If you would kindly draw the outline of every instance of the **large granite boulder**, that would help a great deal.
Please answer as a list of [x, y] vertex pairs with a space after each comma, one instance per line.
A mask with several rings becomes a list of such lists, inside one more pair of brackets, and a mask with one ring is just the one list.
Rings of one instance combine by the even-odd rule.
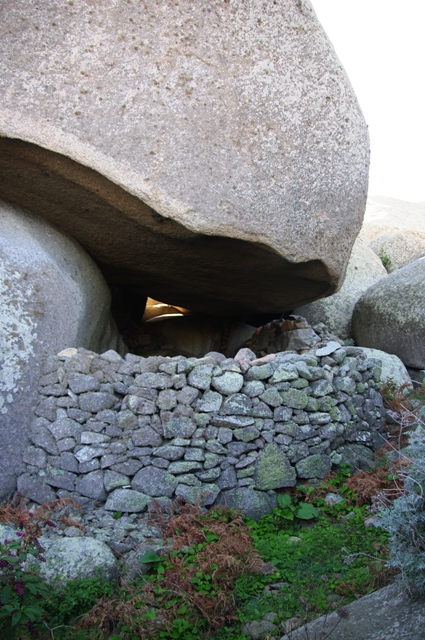
[[358, 345], [381, 350], [398, 356], [406, 366], [421, 369], [425, 368], [425, 258], [422, 258], [392, 273], [368, 289], [361, 297], [357, 303], [353, 314], [353, 330], [355, 339]]
[[[27, 432], [34, 415], [33, 410], [36, 404], [37, 390], [42, 374], [50, 375], [48, 369], [41, 371], [41, 363], [47, 355], [55, 355], [65, 347], [78, 346], [102, 352], [109, 348], [124, 350], [124, 346], [110, 315], [110, 297], [109, 290], [98, 268], [87, 254], [75, 241], [61, 233], [48, 222], [11, 204], [0, 203], [0, 441], [2, 453], [0, 461], [0, 497], [4, 497], [14, 489], [22, 452], [27, 443]], [[44, 382], [53, 386], [60, 381], [55, 373], [50, 381], [44, 376]]]
[[385, 268], [376, 253], [358, 238], [353, 247], [342, 287], [337, 293], [329, 297], [318, 300], [296, 309], [295, 313], [306, 318], [311, 326], [320, 323], [324, 323], [330, 332], [343, 339], [351, 338], [352, 334], [351, 320], [355, 304], [362, 294], [373, 284], [386, 277], [387, 273]]
[[79, 241], [97, 261], [110, 283], [121, 284], [160, 301], [207, 313], [283, 312], [335, 292], [345, 271], [350, 251], [361, 225], [366, 199], [369, 154], [367, 127], [348, 79], [308, 0], [267, 2], [263, 0], [155, 3], [103, 1], [95, 6], [82, 0], [67, 3], [57, 0], [17, 0], [0, 6], [1, 23], [7, 25], [0, 42], [0, 194], [50, 219]]

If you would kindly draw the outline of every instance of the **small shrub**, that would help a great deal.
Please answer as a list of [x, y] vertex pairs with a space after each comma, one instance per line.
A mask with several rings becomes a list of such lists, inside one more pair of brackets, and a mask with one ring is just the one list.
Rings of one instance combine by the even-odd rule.
[[383, 265], [388, 273], [390, 269], [392, 265], [392, 263], [391, 259], [388, 255], [383, 245], [381, 245], [379, 253], [379, 256]]
[[409, 462], [408, 466], [401, 469], [399, 473], [404, 481], [403, 493], [389, 506], [383, 506], [378, 512], [378, 526], [388, 532], [390, 538], [389, 551], [390, 556], [387, 565], [400, 571], [399, 578], [404, 586], [409, 590], [415, 589], [420, 593], [425, 593], [425, 429], [420, 424], [410, 437], [410, 444], [403, 452]]
[[31, 556], [43, 562], [42, 549], [30, 526], [24, 523], [21, 530], [18, 534], [19, 540], [6, 540], [0, 544], [0, 582], [1, 586], [0, 601], [0, 628], [3, 640], [11, 640], [16, 637], [18, 633], [25, 629], [29, 631], [33, 637], [37, 637], [36, 624], [42, 621], [44, 613], [44, 607], [49, 595], [49, 590], [38, 574], [25, 568], [25, 564]]

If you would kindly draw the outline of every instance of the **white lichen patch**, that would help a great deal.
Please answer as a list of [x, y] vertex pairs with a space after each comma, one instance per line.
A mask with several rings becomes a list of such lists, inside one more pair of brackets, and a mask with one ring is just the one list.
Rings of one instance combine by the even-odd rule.
[[28, 302], [33, 299], [34, 293], [32, 287], [18, 271], [7, 268], [5, 264], [0, 263], [0, 414], [5, 414], [8, 410], [7, 405], [11, 403], [14, 395], [20, 390], [20, 382], [24, 367], [29, 361], [34, 352], [34, 341], [36, 337], [36, 324], [28, 308]]

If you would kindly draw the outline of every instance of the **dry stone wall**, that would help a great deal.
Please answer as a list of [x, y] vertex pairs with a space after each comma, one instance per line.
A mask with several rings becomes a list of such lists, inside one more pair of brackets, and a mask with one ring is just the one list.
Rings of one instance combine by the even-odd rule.
[[46, 360], [35, 419], [30, 428], [31, 444], [25, 452], [23, 468], [18, 480], [18, 490], [40, 503], [67, 494], [85, 503], [101, 501], [108, 511], [143, 512], [153, 497], [165, 501], [180, 497], [193, 503], [199, 500], [205, 506], [222, 502], [239, 507], [256, 517], [274, 506], [275, 489], [293, 486], [306, 479], [317, 480], [341, 461], [355, 462], [372, 458], [372, 452], [381, 442], [379, 433], [384, 424], [382, 399], [377, 389], [380, 373], [380, 361], [367, 358], [362, 351], [331, 342], [323, 347], [302, 353], [282, 352], [257, 359], [252, 351], [242, 348], [233, 360], [214, 352], [200, 359], [156, 356], [145, 358], [128, 353], [124, 359], [112, 350], [101, 355], [82, 349], [69, 349]]

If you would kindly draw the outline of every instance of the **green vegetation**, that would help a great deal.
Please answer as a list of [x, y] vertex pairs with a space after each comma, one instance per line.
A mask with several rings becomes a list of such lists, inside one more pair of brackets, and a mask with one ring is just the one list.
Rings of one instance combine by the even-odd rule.
[[[15, 621], [13, 635], [1, 637], [28, 640], [34, 637], [57, 640], [136, 640], [140, 638], [190, 640], [209, 637], [218, 640], [248, 638], [241, 631], [243, 623], [274, 613], [274, 623], [280, 625], [294, 616], [303, 621], [331, 611], [387, 582], [393, 571], [385, 569], [387, 534], [384, 530], [364, 526], [368, 497], [360, 500], [347, 467], [342, 466], [337, 474], [331, 474], [323, 484], [314, 487], [301, 486], [289, 493], [279, 493], [277, 509], [257, 522], [243, 517], [236, 511], [217, 507], [204, 514], [196, 505], [176, 506], [174, 515], [168, 520], [156, 513], [164, 538], [173, 538], [173, 549], [163, 556], [150, 551], [140, 559], [152, 569], [142, 578], [129, 583], [111, 584], [98, 579], [74, 580], [63, 589], [36, 593], [39, 611]], [[340, 501], [331, 506], [324, 498], [329, 492], [337, 494]], [[9, 573], [9, 583], [12, 587], [5, 594], [15, 593]], [[28, 583], [39, 580], [33, 573]]]
[[384, 267], [388, 273], [390, 269], [392, 264], [391, 258], [388, 255], [386, 251], [384, 246], [382, 245], [379, 252], [379, 256]]

